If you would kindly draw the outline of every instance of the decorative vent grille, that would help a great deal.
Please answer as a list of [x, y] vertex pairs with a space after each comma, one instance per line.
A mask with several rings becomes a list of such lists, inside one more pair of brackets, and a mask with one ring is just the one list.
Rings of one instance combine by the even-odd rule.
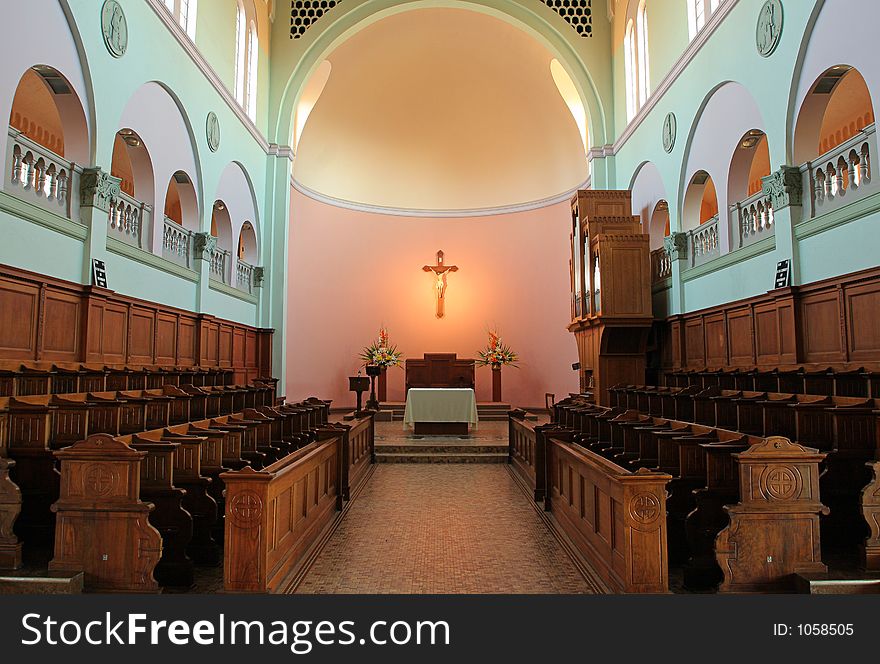
[[592, 37], [592, 23], [591, 0], [542, 0], [546, 5], [555, 11], [562, 17], [583, 37]]
[[292, 0], [291, 5], [291, 19], [290, 34], [292, 39], [297, 39], [303, 36], [310, 26], [327, 12], [337, 6], [342, 0]]

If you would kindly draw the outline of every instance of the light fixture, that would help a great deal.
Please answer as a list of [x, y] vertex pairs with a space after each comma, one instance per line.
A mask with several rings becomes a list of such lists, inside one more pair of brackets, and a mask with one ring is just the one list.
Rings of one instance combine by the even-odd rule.
[[217, 200], [214, 204], [214, 209], [218, 211], [221, 211], [225, 209], [225, 204], [221, 201]]
[[753, 129], [748, 132], [741, 142], [741, 147], [745, 149], [752, 149], [758, 144], [764, 135], [765, 134], [761, 130]]

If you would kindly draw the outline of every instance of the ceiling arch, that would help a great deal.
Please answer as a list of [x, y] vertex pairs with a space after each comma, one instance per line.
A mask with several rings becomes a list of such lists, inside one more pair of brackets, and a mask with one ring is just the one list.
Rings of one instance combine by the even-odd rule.
[[300, 190], [334, 203], [411, 211], [469, 211], [546, 204], [581, 186], [588, 174], [583, 136], [550, 71], [554, 55], [531, 35], [494, 16], [464, 9], [424, 8], [391, 15], [359, 31], [328, 55], [332, 70], [299, 138], [293, 177]]

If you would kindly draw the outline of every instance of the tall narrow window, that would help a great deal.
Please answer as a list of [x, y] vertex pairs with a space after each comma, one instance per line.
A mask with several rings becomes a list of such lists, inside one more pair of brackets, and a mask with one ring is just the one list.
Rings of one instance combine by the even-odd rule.
[[197, 5], [197, 0], [179, 0], [180, 4], [179, 15], [179, 23], [187, 33], [191, 40], [195, 41], [196, 29]]
[[639, 106], [643, 105], [646, 101], [650, 94], [649, 75], [648, 30], [646, 8], [646, 1], [642, 0], [637, 17], [638, 59], [638, 72], [637, 72], [639, 96]]
[[245, 105], [248, 114], [252, 120], [256, 119], [257, 96], [258, 64], [258, 54], [259, 48], [257, 31], [255, 23], [251, 22], [248, 34], [248, 53], [247, 76], [247, 101]]
[[636, 83], [635, 60], [635, 50], [633, 22], [629, 21], [627, 25], [624, 40], [624, 56], [626, 97], [627, 119], [629, 120], [633, 118], [636, 112]]
[[235, 86], [234, 93], [236, 100], [239, 104], [243, 104], [245, 93], [245, 80], [246, 70], [245, 66], [246, 52], [245, 46], [246, 38], [246, 17], [244, 8], [240, 1], [237, 3], [236, 24], [235, 69]]

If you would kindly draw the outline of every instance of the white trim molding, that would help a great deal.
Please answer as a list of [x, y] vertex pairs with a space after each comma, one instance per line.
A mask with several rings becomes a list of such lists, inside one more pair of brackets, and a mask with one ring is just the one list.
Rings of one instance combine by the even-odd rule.
[[240, 106], [214, 69], [203, 56], [196, 45], [168, 11], [162, 0], [146, 0], [147, 3], [189, 56], [243, 125], [257, 142], [266, 154], [292, 158], [287, 155], [288, 151], [292, 156], [292, 148], [270, 143], [251, 119], [245, 110]]
[[689, 66], [692, 61], [740, 0], [724, 0], [712, 14], [704, 27], [697, 33], [683, 53], [652, 92], [645, 103], [623, 130], [614, 143], [610, 154], [594, 155], [591, 148], [591, 158], [602, 158], [616, 155], [659, 103], [678, 78]]
[[327, 205], [355, 211], [395, 216], [426, 218], [457, 218], [491, 216], [523, 212], [540, 209], [569, 201], [578, 190], [588, 188], [589, 178], [577, 186], [557, 195], [539, 200], [504, 206], [463, 209], [427, 209], [388, 207], [355, 202], [326, 195], [316, 191], [298, 182], [291, 176], [291, 186], [302, 194]]

